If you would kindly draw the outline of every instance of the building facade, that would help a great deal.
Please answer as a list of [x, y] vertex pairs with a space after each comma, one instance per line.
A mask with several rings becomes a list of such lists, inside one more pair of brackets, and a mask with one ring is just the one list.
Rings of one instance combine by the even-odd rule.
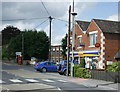
[[120, 40], [120, 31], [118, 27], [118, 23], [120, 22], [114, 21], [110, 21], [97, 19], [93, 19], [91, 22], [81, 21], [76, 21], [75, 34], [75, 45], [74, 58], [80, 62], [81, 62], [81, 59], [85, 58], [86, 68], [95, 69], [105, 69], [106, 65], [107, 65], [113, 62], [116, 62], [115, 56], [116, 54], [120, 49], [120, 44], [119, 46]]
[[56, 45], [58, 46], [51, 46], [51, 61], [58, 62], [63, 59], [62, 53], [62, 49], [61, 45]]

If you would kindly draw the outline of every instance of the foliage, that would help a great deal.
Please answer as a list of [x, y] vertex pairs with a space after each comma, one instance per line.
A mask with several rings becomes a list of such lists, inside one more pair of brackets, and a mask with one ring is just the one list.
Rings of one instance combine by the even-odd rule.
[[80, 67], [83, 68], [85, 68], [85, 59], [83, 58], [80, 63]]
[[91, 78], [91, 71], [85, 68], [81, 68], [81, 66], [79, 65], [75, 65], [74, 68], [74, 75], [75, 77], [84, 78]]
[[15, 37], [20, 34], [20, 30], [16, 27], [10, 26], [8, 26], [2, 30], [2, 45], [8, 44], [10, 42], [11, 38]]
[[66, 50], [67, 44], [67, 36], [68, 38], [67, 33], [66, 35], [62, 40], [62, 54], [65, 58], [67, 56], [66, 54], [67, 48]]
[[107, 67], [107, 71], [112, 72], [120, 72], [120, 62], [114, 62], [114, 63], [110, 65]]
[[15, 38], [10, 41], [10, 44], [9, 44], [7, 49], [9, 53], [8, 52], [10, 58], [11, 57], [15, 57], [15, 52], [22, 52], [22, 47], [23, 49], [24, 60], [25, 59], [30, 59], [32, 57], [36, 57], [36, 58], [45, 60], [48, 59], [49, 47], [49, 41], [48, 37], [45, 32], [41, 31], [37, 32], [36, 30], [31, 31], [33, 30], [26, 30], [22, 32], [20, 32], [22, 33]]

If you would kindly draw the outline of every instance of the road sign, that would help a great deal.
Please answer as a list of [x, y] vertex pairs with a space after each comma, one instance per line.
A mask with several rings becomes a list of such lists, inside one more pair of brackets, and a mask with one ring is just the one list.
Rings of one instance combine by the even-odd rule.
[[22, 52], [16, 52], [16, 55], [22, 55]]

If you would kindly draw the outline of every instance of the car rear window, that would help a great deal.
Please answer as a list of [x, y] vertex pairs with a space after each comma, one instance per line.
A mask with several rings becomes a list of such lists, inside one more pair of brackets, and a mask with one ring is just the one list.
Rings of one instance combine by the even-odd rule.
[[38, 64], [41, 64], [45, 62], [43, 62], [38, 62]]

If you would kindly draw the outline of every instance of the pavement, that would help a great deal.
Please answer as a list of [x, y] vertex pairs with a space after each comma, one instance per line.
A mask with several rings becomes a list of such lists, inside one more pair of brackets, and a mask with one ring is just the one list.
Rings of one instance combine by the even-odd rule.
[[108, 81], [98, 80], [93, 79], [89, 79], [75, 78], [71, 78], [73, 79], [68, 79], [68, 80], [76, 83], [77, 82], [79, 84], [86, 86], [90, 88], [95, 88], [104, 90], [108, 89], [106, 90], [119, 90], [120, 92], [120, 83], [116, 83]]

